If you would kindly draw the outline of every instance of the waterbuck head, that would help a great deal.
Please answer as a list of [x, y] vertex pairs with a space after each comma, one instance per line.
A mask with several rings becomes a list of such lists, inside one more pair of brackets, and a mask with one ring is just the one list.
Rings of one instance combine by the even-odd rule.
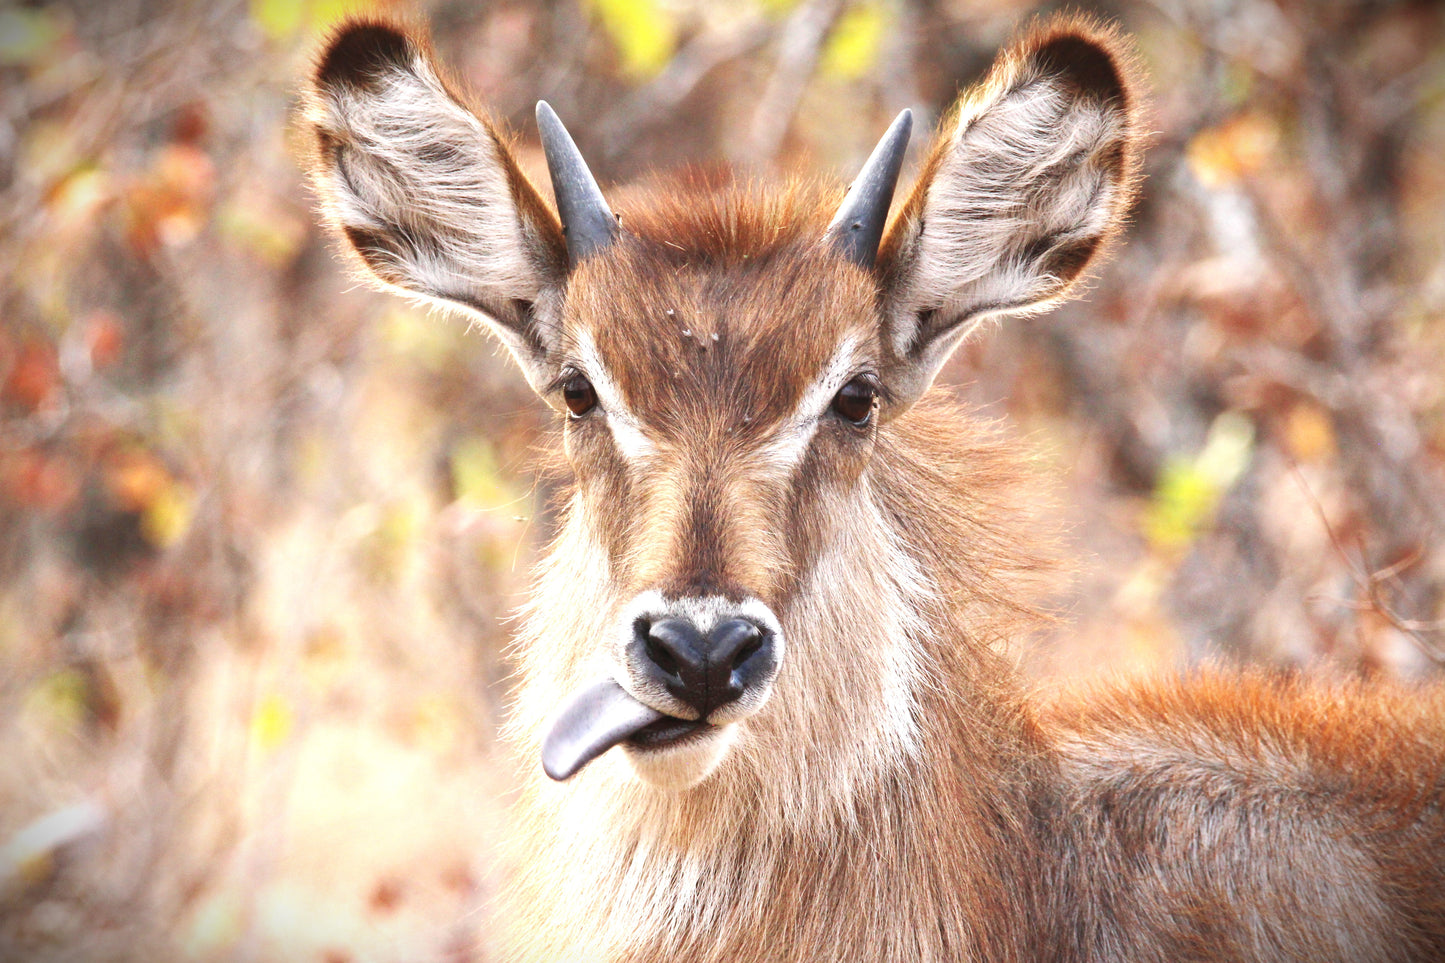
[[338, 33], [318, 64], [308, 110], [318, 145], [312, 171], [326, 214], [367, 276], [389, 288], [478, 317], [508, 346], [534, 390], [557, 412], [571, 479], [561, 531], [546, 563], [523, 644], [519, 727], [538, 742], [548, 774], [563, 780], [615, 745], [646, 784], [681, 790], [728, 766], [783, 772], [818, 746], [871, 758], [907, 756], [918, 744], [917, 689], [934, 683], [924, 643], [933, 613], [947, 607], [931, 568], [964, 562], [928, 557], [948, 545], [920, 537], [899, 516], [953, 511], [951, 504], [911, 505], [889, 466], [917, 456], [924, 418], [915, 406], [952, 350], [984, 318], [1038, 309], [1064, 299], [1121, 219], [1134, 184], [1136, 131], [1129, 80], [1112, 34], [1084, 20], [1058, 20], [1025, 34], [942, 123], [911, 194], [887, 223], [912, 120], [900, 114], [848, 192], [798, 183], [763, 189], [720, 175], [685, 174], [606, 199], [555, 113], [539, 103], [538, 123], [559, 213], [529, 184], [497, 126], [466, 106], [415, 38], [388, 25], [357, 22]]

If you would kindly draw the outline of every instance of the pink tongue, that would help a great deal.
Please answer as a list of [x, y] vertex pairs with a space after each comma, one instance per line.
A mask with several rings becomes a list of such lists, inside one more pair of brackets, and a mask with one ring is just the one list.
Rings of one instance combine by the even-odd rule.
[[544, 740], [541, 754], [544, 771], [552, 779], [562, 781], [571, 777], [595, 758], [650, 724], [662, 719], [664, 715], [640, 703], [610, 678], [581, 688], [565, 703]]

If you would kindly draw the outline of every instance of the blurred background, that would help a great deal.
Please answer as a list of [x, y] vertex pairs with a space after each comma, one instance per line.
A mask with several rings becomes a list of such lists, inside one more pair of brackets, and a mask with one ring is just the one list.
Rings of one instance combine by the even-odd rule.
[[[0, 960], [396, 961], [493, 959], [487, 902], [498, 881], [491, 853], [509, 788], [494, 745], [506, 702], [508, 621], [549, 527], [547, 493], [527, 468], [547, 420], [502, 352], [481, 334], [350, 281], [317, 226], [298, 166], [297, 91], [319, 36], [349, 12], [383, 12], [423, 25], [452, 73], [520, 133], [524, 161], [540, 174], [531, 109], [540, 96], [559, 109], [604, 186], [657, 166], [712, 160], [850, 178], [894, 112], [911, 106], [928, 126], [1025, 18], [1050, 6], [1010, 0], [435, 0], [412, 5], [341, 0], [0, 4]], [[1154, 86], [1146, 184], [1129, 232], [1084, 300], [966, 345], [941, 381], [1017, 433], [1059, 483], [1059, 518], [1081, 571], [1053, 604], [1065, 619], [1017, 654], [1037, 681], [1219, 661], [1418, 679], [1440, 675], [1445, 652], [1445, 14], [1433, 1], [1122, 0], [1075, 5], [1116, 20], [1135, 37]]]

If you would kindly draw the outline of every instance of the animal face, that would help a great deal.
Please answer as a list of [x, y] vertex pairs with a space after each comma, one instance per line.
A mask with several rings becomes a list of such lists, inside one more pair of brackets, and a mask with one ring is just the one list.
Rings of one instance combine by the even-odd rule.
[[384, 23], [357, 22], [339, 33], [319, 63], [308, 109], [318, 145], [312, 171], [327, 214], [366, 275], [383, 286], [481, 318], [511, 349], [528, 380], [563, 422], [563, 451], [573, 480], [565, 523], [542, 580], [524, 665], [555, 707], [541, 750], [548, 773], [563, 780], [617, 745], [646, 783], [678, 790], [698, 784], [749, 742], [748, 759], [767, 760], [763, 747], [806, 747], [822, 714], [864, 755], [907, 754], [917, 722], [913, 699], [923, 673], [917, 628], [937, 589], [921, 574], [920, 555], [936, 548], [910, 539], [896, 499], [885, 498], [890, 462], [910, 458], [910, 412], [954, 347], [985, 318], [1034, 310], [1064, 298], [1121, 218], [1134, 184], [1135, 124], [1126, 67], [1114, 36], [1087, 22], [1061, 19], [1022, 38], [942, 124], [911, 194], [884, 232], [911, 121], [901, 114], [847, 194], [796, 184], [770, 188], [687, 174], [606, 200], [550, 107], [537, 112], [560, 219], [531, 186], [496, 129], [441, 80], [423, 44]]
[[[617, 610], [606, 639], [604, 676], [614, 674], [628, 694], [666, 715], [623, 746], [644, 776], [658, 782], [697, 781], [718, 761], [743, 720], [764, 709], [786, 657], [790, 606], [832, 527], [866, 508], [850, 504], [873, 451], [881, 402], [880, 319], [874, 281], [819, 242], [826, 223], [810, 212], [775, 210], [734, 186], [717, 190], [689, 211], [653, 204], [649, 218], [627, 218], [630, 233], [576, 270], [564, 313], [551, 398], [566, 411], [564, 450], [577, 484], [574, 505], [606, 557]], [[683, 246], [672, 238], [711, 237], [711, 244]], [[680, 726], [677, 720], [707, 720], [708, 727]], [[653, 733], [676, 736], [648, 744]]]

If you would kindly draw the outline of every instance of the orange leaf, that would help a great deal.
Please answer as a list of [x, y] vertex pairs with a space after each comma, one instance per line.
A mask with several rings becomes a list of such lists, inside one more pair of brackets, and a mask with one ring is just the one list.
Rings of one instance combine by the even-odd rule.
[[52, 346], [39, 341], [31, 341], [20, 348], [16, 361], [6, 377], [0, 396], [6, 400], [32, 411], [38, 409], [51, 399], [59, 384], [58, 360], [55, 350]]
[[86, 320], [84, 338], [92, 367], [98, 370], [107, 367], [119, 360], [122, 351], [124, 338], [123, 328], [120, 318], [112, 311], [100, 309], [91, 313]]
[[4, 492], [20, 506], [49, 511], [61, 509], [73, 501], [79, 490], [79, 484], [72, 465], [63, 459], [37, 448], [29, 448], [21, 451], [4, 465], [3, 477]]
[[143, 511], [171, 486], [172, 481], [164, 466], [155, 458], [144, 452], [132, 451], [121, 455], [107, 466], [106, 476], [107, 488], [119, 506], [125, 510], [136, 512]]
[[1279, 139], [1278, 127], [1272, 118], [1260, 112], [1247, 112], [1238, 115], [1217, 126], [1202, 130], [1191, 139], [1186, 152], [1190, 168], [1205, 186], [1216, 188], [1239, 180], [1256, 172], [1266, 164]]

